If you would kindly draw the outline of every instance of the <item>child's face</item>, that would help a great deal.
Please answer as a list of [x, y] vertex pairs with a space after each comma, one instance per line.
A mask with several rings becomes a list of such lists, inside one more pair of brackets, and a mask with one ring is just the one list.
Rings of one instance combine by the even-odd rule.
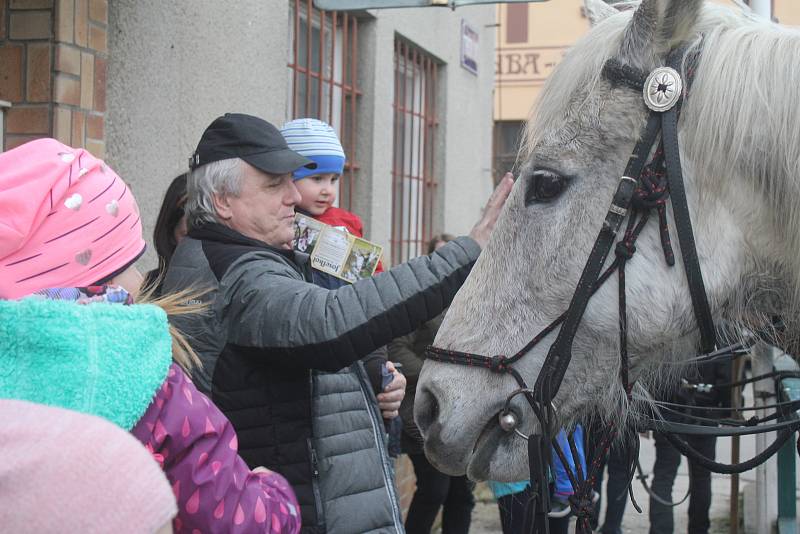
[[336, 199], [338, 191], [338, 187], [339, 175], [332, 173], [327, 174], [313, 175], [295, 181], [295, 185], [301, 196], [301, 200], [297, 206], [313, 216], [317, 216], [321, 215], [333, 204]]

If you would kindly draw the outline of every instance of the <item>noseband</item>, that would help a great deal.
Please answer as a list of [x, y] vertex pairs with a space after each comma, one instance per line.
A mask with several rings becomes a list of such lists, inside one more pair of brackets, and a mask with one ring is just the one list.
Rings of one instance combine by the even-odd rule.
[[[636, 251], [636, 240], [653, 212], [658, 215], [662, 247], [667, 265], [675, 265], [668, 229], [666, 202], [671, 199], [674, 221], [695, 318], [699, 328], [701, 355], [694, 361], [709, 361], [742, 352], [742, 347], [734, 345], [718, 350], [716, 333], [699, 263], [683, 181], [677, 131], [679, 113], [690, 88], [699, 55], [699, 48], [687, 55], [685, 45], [673, 50], [667, 57], [666, 66], [656, 68], [649, 75], [611, 58], [603, 67], [603, 77], [615, 87], [621, 86], [640, 91], [650, 114], [625, 168], [574, 292], [568, 309], [513, 355], [487, 356], [432, 347], [427, 348], [427, 358], [445, 363], [489, 368], [492, 372], [510, 374], [520, 386], [507, 397], [498, 425], [508, 432], [512, 431], [528, 440], [533, 512], [529, 518], [526, 531], [548, 533], [549, 492], [546, 467], [550, 461], [552, 445], [565, 467], [575, 492], [570, 502], [578, 517], [578, 531], [589, 531], [589, 515], [591, 508], [591, 489], [607, 452], [618, 431], [612, 424], [605, 428], [593, 460], [584, 478], [576, 448], [570, 439], [570, 450], [577, 472], [571, 473], [564, 453], [554, 440], [558, 430], [554, 400], [572, 357], [573, 340], [591, 296], [617, 271], [619, 282], [620, 381], [630, 402], [633, 383], [629, 380], [625, 267]], [[557, 337], [550, 347], [534, 386], [530, 388], [514, 365], [560, 325]], [[511, 401], [518, 395], [524, 396], [539, 422], [540, 432], [526, 437], [518, 428], [518, 416], [511, 409]], [[615, 258], [608, 268], [602, 269], [613, 247]], [[788, 429], [785, 423], [777, 423], [773, 429]], [[628, 223], [617, 240], [625, 218]], [[685, 72], [685, 80], [678, 72]]]

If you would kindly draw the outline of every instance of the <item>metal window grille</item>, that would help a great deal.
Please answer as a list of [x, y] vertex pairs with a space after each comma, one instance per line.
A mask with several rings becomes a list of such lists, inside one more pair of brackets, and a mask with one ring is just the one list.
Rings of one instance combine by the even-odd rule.
[[305, 117], [317, 118], [330, 124], [336, 131], [342, 143], [346, 156], [345, 172], [340, 181], [338, 204], [346, 209], [351, 209], [356, 174], [359, 169], [356, 150], [357, 100], [362, 94], [358, 86], [358, 21], [354, 16], [334, 11], [322, 11], [313, 7], [312, 0], [290, 0], [290, 22], [289, 26], [288, 67], [290, 71], [288, 86], [287, 117], [291, 119]]
[[519, 151], [524, 128], [524, 123], [520, 121], [494, 121], [493, 135], [494, 139], [493, 146], [493, 154], [494, 166], [493, 173], [496, 183], [506, 173], [510, 171], [516, 173], [517, 155]]
[[11, 107], [10, 103], [4, 100], [0, 100], [0, 152], [3, 152], [5, 150], [4, 145], [5, 140], [4, 125], [4, 114], [7, 108]]
[[433, 228], [434, 203], [437, 185], [435, 170], [435, 148], [438, 123], [437, 112], [437, 93], [438, 65], [434, 59], [419, 48], [398, 37], [395, 41], [394, 60], [395, 76], [394, 99], [394, 145], [392, 179], [393, 183], [392, 238], [392, 263], [396, 264], [424, 253], [426, 244], [432, 238]]

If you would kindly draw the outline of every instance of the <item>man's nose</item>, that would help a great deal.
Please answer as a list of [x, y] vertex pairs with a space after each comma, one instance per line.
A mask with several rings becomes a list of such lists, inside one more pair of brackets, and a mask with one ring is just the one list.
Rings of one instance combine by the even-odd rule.
[[299, 203], [303, 199], [296, 185], [294, 180], [292, 179], [289, 185], [289, 188], [284, 202], [288, 205], [295, 205]]

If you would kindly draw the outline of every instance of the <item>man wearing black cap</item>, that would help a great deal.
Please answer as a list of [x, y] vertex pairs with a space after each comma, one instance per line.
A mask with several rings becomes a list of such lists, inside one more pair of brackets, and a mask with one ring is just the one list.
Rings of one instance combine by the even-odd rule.
[[[251, 467], [264, 466], [282, 473], [292, 484], [301, 506], [304, 533], [404, 532], [390, 465], [385, 449], [381, 414], [359, 359], [398, 336], [407, 334], [448, 307], [488, 238], [513, 183], [508, 177], [501, 182], [469, 237], [458, 238], [430, 254], [397, 266], [374, 277], [331, 291], [313, 284], [308, 256], [292, 250], [294, 206], [301, 199], [292, 179], [292, 171], [314, 163], [289, 149], [275, 126], [249, 115], [225, 114], [207, 127], [191, 160], [186, 209], [190, 230], [173, 255], [164, 285], [165, 292], [200, 287], [210, 290], [204, 297], [209, 313], [175, 319], [180, 329], [188, 335], [203, 364], [194, 374], [195, 382], [225, 412], [238, 432], [240, 454]], [[384, 416], [396, 416], [406, 382], [399, 373], [377, 399]]]
[[[202, 222], [214, 222], [214, 218], [224, 225], [243, 235], [280, 248], [288, 248], [293, 235], [294, 206], [300, 199], [299, 194], [292, 181], [291, 173], [301, 167], [314, 168], [317, 164], [289, 149], [282, 135], [273, 125], [256, 117], [240, 114], [227, 114], [215, 120], [206, 130], [190, 162], [190, 169], [194, 170], [220, 161], [241, 160], [239, 164], [240, 182], [236, 191], [227, 191], [234, 194], [216, 194], [215, 184], [200, 180], [189, 184], [190, 192], [189, 204], [197, 195], [191, 195], [191, 186], [195, 186], [200, 200], [206, 200], [194, 206], [188, 206], [189, 224], [196, 227], [202, 226], [201, 221], [192, 221], [192, 215], [204, 217]], [[203, 190], [207, 184], [213, 187]]]

